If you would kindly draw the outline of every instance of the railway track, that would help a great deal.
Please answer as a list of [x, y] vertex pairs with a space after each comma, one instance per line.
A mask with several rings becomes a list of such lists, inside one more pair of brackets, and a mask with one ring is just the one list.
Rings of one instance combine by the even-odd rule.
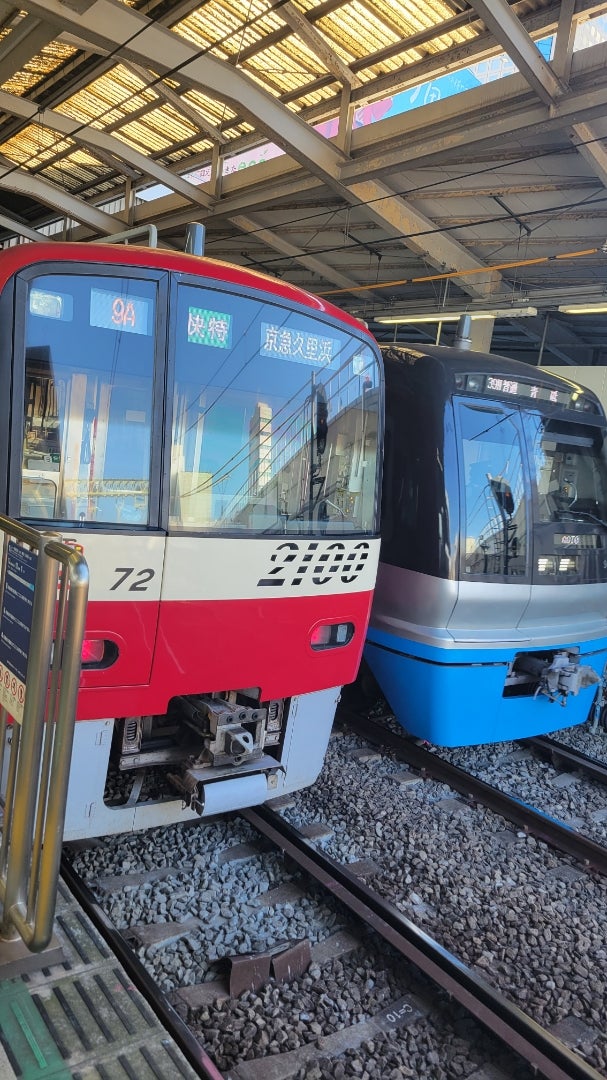
[[600, 783], [607, 786], [607, 764], [588, 755], [573, 747], [548, 737], [535, 737], [520, 741], [520, 746], [528, 747], [538, 756], [547, 760], [556, 767], [565, 767], [571, 770], [575, 770]]
[[[375, 745], [388, 747], [402, 761], [425, 777], [429, 777], [446, 784], [472, 803], [477, 802], [498, 813], [517, 826], [602, 874], [607, 874], [607, 848], [551, 816], [489, 784], [446, 760], [439, 754], [426, 749], [412, 740], [391, 730], [381, 723], [361, 716], [348, 710], [340, 709], [341, 718], [348, 728]], [[565, 747], [568, 751], [567, 760], [570, 767], [583, 768], [595, 779], [597, 773], [603, 774], [598, 763]], [[553, 750], [549, 740], [526, 740], [525, 744], [534, 747], [537, 743], [544, 754], [566, 757], [561, 752], [560, 744], [555, 744]]]
[[[344, 1053], [362, 1047], [363, 1058], [374, 1039], [392, 1033], [434, 1011], [438, 999], [456, 1003], [501, 1043], [514, 1062], [512, 1076], [526, 1063], [533, 1074], [556, 1080], [599, 1080], [600, 1073], [505, 996], [368, 885], [358, 872], [323, 853], [312, 841], [268, 807], [242, 811], [240, 817], [258, 834], [264, 851], [266, 845], [281, 852], [293, 866], [349, 912], [359, 929], [345, 948], [369, 946], [369, 929], [422, 976], [422, 984], [412, 981], [415, 989], [388, 1000], [386, 1008], [365, 1019], [290, 1049], [286, 1016], [283, 1027], [284, 1041], [267, 1056], [260, 1054], [238, 1062], [233, 1052], [231, 1066], [221, 1073], [204, 1047], [205, 1015], [216, 1026], [217, 1010], [226, 1014], [237, 995], [247, 1011], [251, 989], [270, 980], [268, 959], [274, 957], [273, 972], [283, 978], [302, 977], [312, 953], [301, 941], [286, 954], [279, 949], [241, 957], [241, 964], [232, 964], [232, 976], [218, 1004], [205, 1013], [205, 1008], [175, 1008], [178, 995], [164, 995], [134, 952], [132, 931], [118, 931], [92, 893], [68, 864], [65, 868], [66, 877], [109, 944], [176, 1039], [193, 1066], [205, 1080], [255, 1080], [306, 1076], [315, 1063], [320, 1063], [318, 1076], [334, 1076], [333, 1069]], [[181, 991], [181, 1002], [201, 1000], [196, 985]], [[171, 925], [160, 927], [170, 937]], [[295, 981], [295, 994], [303, 983]], [[210, 987], [210, 1003], [216, 988]]]
[[283, 850], [352, 912], [360, 918], [403, 956], [418, 967], [434, 983], [457, 1001], [536, 1071], [552, 1080], [598, 1079], [600, 1074], [524, 1013], [411, 921], [343, 865], [325, 855], [275, 813], [266, 807], [243, 811], [243, 816], [260, 832]]

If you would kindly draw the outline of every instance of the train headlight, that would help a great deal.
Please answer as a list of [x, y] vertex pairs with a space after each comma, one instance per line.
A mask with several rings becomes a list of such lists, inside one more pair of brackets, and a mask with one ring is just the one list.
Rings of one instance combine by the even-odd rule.
[[84, 669], [91, 668], [105, 668], [111, 666], [118, 657], [118, 648], [115, 643], [106, 639], [85, 638], [82, 645], [81, 654], [81, 664]]
[[476, 374], [471, 374], [466, 376], [466, 389], [473, 392], [482, 392], [484, 389], [485, 381], [484, 376]]
[[577, 556], [561, 555], [556, 556], [550, 555], [548, 556], [538, 556], [537, 567], [539, 574], [545, 575], [559, 573], [569, 573], [576, 572], [578, 568], [578, 561]]
[[556, 570], [556, 558], [553, 556], [538, 556], [538, 574], [554, 574]]
[[312, 648], [317, 651], [342, 647], [348, 644], [351, 640], [354, 634], [354, 624], [347, 622], [336, 624], [324, 624], [316, 626], [312, 631], [310, 637], [310, 644]]

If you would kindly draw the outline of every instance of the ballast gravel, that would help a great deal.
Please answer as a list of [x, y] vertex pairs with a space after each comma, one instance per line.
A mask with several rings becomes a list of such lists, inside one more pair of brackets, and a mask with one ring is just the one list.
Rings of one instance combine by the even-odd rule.
[[[412, 919], [538, 1021], [551, 1028], [600, 1072], [607, 1076], [605, 1004], [607, 1000], [606, 883], [488, 811], [470, 807], [447, 787], [409, 774], [390, 753], [372, 751], [359, 737], [335, 730], [318, 783], [296, 795], [281, 811], [295, 826], [322, 824], [329, 835], [318, 844], [340, 862], [372, 861], [376, 872], [366, 880]], [[74, 862], [115, 924], [136, 934], [137, 924], [187, 923], [187, 933], [164, 944], [138, 946], [141, 959], [165, 992], [226, 977], [227, 958], [306, 938], [315, 945], [342, 929], [360, 932], [321, 890], [311, 889], [282, 855], [268, 849], [247, 824], [237, 818], [106, 838], [101, 845], [75, 853]], [[365, 939], [358, 950], [324, 965], [313, 965], [292, 983], [271, 983], [234, 1001], [221, 999], [189, 1010], [189, 1020], [223, 1072], [240, 1080], [237, 1063], [313, 1046], [315, 1055], [291, 1075], [299, 1077], [420, 1078], [485, 1077], [501, 1065], [505, 1077], [527, 1078], [527, 1072], [459, 1008], [442, 999], [401, 957], [397, 960], [374, 939]], [[406, 1025], [379, 1031], [336, 1056], [323, 1053], [323, 1039], [366, 1022], [405, 994], [426, 1002], [426, 1010]], [[517, 759], [514, 747], [503, 746], [470, 750], [476, 765], [458, 761], [464, 768], [498, 768], [497, 760], [512, 753], [510, 781], [521, 798], [540, 806], [549, 774], [536, 776], [527, 759]], [[286, 881], [301, 883], [302, 894], [286, 903], [263, 906], [263, 895]], [[580, 804], [570, 805], [571, 787], [554, 789], [566, 812], [579, 816]], [[232, 858], [230, 854], [251, 843], [259, 849], [254, 855]], [[164, 866], [168, 876], [158, 880], [152, 872]], [[115, 875], [125, 876], [125, 886], [115, 884]]]
[[[594, 781], [575, 771], [567, 772], [565, 766], [557, 766], [534, 755], [532, 750], [519, 743], [504, 742], [482, 746], [437, 750], [440, 756], [486, 782], [570, 825], [603, 846], [607, 845], [607, 785]], [[601, 728], [595, 733], [588, 723], [572, 728], [552, 733], [550, 738], [600, 761], [607, 761], [607, 733]]]
[[[604, 932], [604, 913], [607, 909], [607, 882], [484, 808], [472, 807], [444, 785], [407, 776], [402, 765], [388, 753], [370, 755], [364, 767], [359, 754], [365, 743], [353, 735], [334, 736], [321, 783], [299, 794], [285, 816], [296, 826], [315, 819], [333, 825], [334, 836], [322, 846], [336, 858], [371, 858], [379, 867], [370, 883], [455, 954], [480, 973], [540, 1023], [560, 1034], [602, 1073], [607, 1073], [607, 1040], [605, 1018], [607, 995], [607, 943]], [[534, 782], [528, 759], [518, 760], [513, 747], [481, 746], [454, 753], [461, 768], [478, 771], [468, 759], [479, 762], [513, 753], [511, 783], [516, 796], [552, 812], [542, 801], [547, 784]], [[358, 765], [358, 778], [352, 776], [351, 761]], [[578, 792], [576, 815], [581, 812], [582, 800]], [[557, 789], [556, 808], [564, 789]]]

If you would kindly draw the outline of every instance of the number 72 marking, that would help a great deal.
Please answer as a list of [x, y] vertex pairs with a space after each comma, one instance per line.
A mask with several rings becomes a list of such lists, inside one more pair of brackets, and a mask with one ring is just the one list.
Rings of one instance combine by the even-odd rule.
[[111, 586], [110, 591], [115, 591], [125, 584], [128, 578], [135, 573], [135, 578], [130, 585], [124, 586], [130, 591], [146, 591], [149, 583], [155, 575], [155, 570], [148, 568], [137, 570], [133, 567], [118, 567], [113, 571], [119, 575], [118, 580]]

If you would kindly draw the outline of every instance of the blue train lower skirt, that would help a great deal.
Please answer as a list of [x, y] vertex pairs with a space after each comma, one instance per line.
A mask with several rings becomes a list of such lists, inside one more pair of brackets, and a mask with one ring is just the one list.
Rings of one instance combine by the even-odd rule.
[[[504, 696], [504, 683], [510, 665], [520, 651], [540, 653], [542, 648], [536, 642], [533, 649], [513, 648], [488, 649], [444, 648], [430, 646], [370, 629], [364, 652], [364, 657], [398, 721], [410, 734], [439, 746], [452, 747], [521, 739], [581, 724], [587, 720], [596, 694], [596, 685], [567, 696], [564, 707], [543, 694]], [[566, 642], [557, 647], [563, 649], [580, 648], [580, 664], [590, 665], [601, 678], [607, 659], [607, 637], [585, 642]], [[555, 646], [551, 644], [548, 651], [555, 652]]]

